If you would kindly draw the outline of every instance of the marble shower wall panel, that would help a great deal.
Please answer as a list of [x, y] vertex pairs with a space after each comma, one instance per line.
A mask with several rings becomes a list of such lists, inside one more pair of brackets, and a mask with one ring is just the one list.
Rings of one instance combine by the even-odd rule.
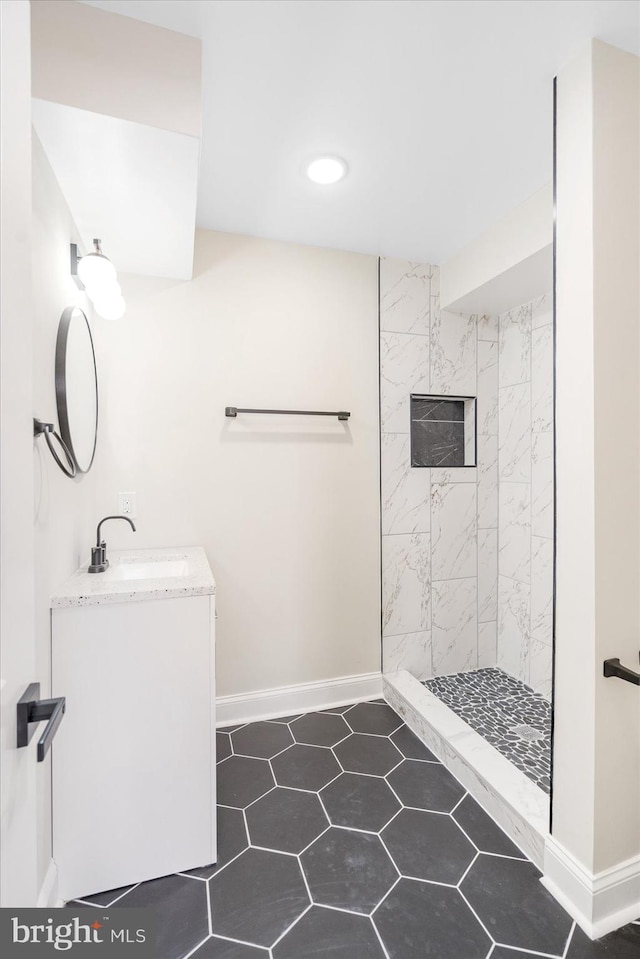
[[444, 675], [478, 667], [477, 578], [473, 578], [441, 581], [432, 583], [432, 647], [433, 675]]
[[433, 485], [431, 493], [431, 521], [432, 525], [431, 550], [432, 580], [458, 579], [468, 577], [475, 577], [477, 572], [477, 554], [476, 550], [477, 530], [477, 493], [475, 484], [455, 483], [447, 485]]
[[430, 336], [431, 350], [431, 393], [467, 396], [475, 396], [477, 379], [476, 362], [476, 317], [451, 313], [435, 309], [431, 319], [431, 332]]
[[498, 524], [498, 437], [491, 435], [479, 435], [478, 440], [478, 527], [483, 529], [492, 528], [497, 528]]
[[428, 532], [430, 528], [430, 469], [412, 469], [410, 463], [410, 436], [406, 434], [381, 433], [382, 510], [382, 535], [402, 533]]
[[498, 585], [498, 531], [494, 529], [479, 529], [478, 534], [478, 617], [479, 623], [497, 621]]
[[383, 642], [383, 672], [392, 672], [402, 669], [409, 672], [420, 681], [430, 678], [432, 673], [431, 630], [384, 637]]
[[477, 345], [478, 352], [477, 357], [477, 430], [478, 434], [498, 435], [498, 344], [494, 342], [479, 341]]
[[530, 585], [500, 576], [499, 581], [498, 628], [497, 649], [497, 666], [529, 685], [530, 633]]
[[430, 534], [426, 533], [382, 536], [383, 624], [383, 637], [431, 629]]
[[498, 619], [497, 664], [546, 696], [550, 695], [551, 681], [553, 566], [553, 350], [552, 296], [546, 295], [500, 316], [498, 321], [499, 367], [498, 457], [499, 467]]
[[433, 268], [427, 264], [387, 258], [380, 260], [380, 330], [406, 333], [421, 334], [428, 337], [430, 328], [431, 279], [433, 274]]
[[381, 386], [381, 428], [383, 433], [410, 433], [410, 408], [409, 397], [412, 392], [429, 393], [429, 337], [420, 335], [389, 332], [381, 332], [380, 344]]

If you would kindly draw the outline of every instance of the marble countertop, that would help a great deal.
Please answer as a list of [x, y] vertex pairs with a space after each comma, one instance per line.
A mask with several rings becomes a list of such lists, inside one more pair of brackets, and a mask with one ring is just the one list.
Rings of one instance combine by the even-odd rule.
[[[203, 547], [180, 547], [142, 550], [108, 550], [110, 566], [104, 573], [89, 574], [87, 570], [88, 563], [76, 571], [51, 597], [50, 608], [60, 608], [136, 602], [160, 599], [207, 595], [215, 594], [216, 585]], [[160, 575], [141, 578], [119, 578], [119, 572], [124, 566], [132, 569], [137, 564], [151, 565], [156, 562], [160, 564], [187, 564], [184, 575]]]

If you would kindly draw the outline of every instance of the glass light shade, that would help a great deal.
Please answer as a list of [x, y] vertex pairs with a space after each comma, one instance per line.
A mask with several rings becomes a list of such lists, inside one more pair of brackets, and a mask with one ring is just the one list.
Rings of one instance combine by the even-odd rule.
[[335, 183], [342, 179], [347, 173], [348, 167], [346, 163], [342, 158], [333, 156], [316, 157], [307, 167], [307, 175], [312, 182], [322, 185], [330, 185]]
[[116, 281], [117, 273], [113, 263], [101, 253], [93, 252], [82, 257], [78, 264], [78, 275], [90, 295], [93, 290], [96, 294], [103, 288]]
[[126, 304], [124, 299], [118, 292], [116, 295], [107, 297], [103, 299], [99, 299], [94, 302], [94, 307], [97, 313], [105, 320], [118, 320], [123, 316], [126, 310]]

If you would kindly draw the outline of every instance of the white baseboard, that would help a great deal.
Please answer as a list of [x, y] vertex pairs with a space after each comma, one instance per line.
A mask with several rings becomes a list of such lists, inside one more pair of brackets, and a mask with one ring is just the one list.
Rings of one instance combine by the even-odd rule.
[[51, 859], [48, 866], [37, 900], [37, 907], [46, 908], [52, 908], [62, 906], [63, 902], [59, 899], [58, 892], [58, 876], [57, 865], [54, 859]]
[[369, 673], [313, 683], [264, 690], [232, 696], [218, 697], [216, 701], [216, 725], [220, 726], [264, 720], [364, 701], [382, 697], [382, 673]]
[[591, 874], [560, 844], [552, 837], [548, 837], [545, 848], [544, 875], [541, 882], [575, 920], [590, 939], [596, 939], [640, 917], [640, 856], [596, 874]]

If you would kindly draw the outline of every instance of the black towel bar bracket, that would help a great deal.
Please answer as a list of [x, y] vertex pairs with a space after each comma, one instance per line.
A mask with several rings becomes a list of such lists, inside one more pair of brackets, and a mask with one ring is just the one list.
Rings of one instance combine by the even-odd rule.
[[37, 744], [37, 761], [42, 763], [48, 751], [66, 709], [66, 701], [64, 697], [45, 700], [40, 700], [40, 683], [32, 683], [27, 688], [17, 704], [17, 748], [28, 746], [34, 732], [35, 725], [47, 719], [47, 725]]
[[350, 412], [346, 411], [329, 411], [287, 410], [259, 409], [238, 408], [227, 405], [225, 412], [225, 417], [236, 417], [238, 413], [260, 414], [295, 415], [324, 416], [336, 417], [341, 421], [349, 420]]
[[636, 685], [640, 685], [640, 674], [627, 667], [622, 665], [619, 658], [612, 658], [604, 661], [603, 675], [608, 678], [613, 677], [619, 678]]

